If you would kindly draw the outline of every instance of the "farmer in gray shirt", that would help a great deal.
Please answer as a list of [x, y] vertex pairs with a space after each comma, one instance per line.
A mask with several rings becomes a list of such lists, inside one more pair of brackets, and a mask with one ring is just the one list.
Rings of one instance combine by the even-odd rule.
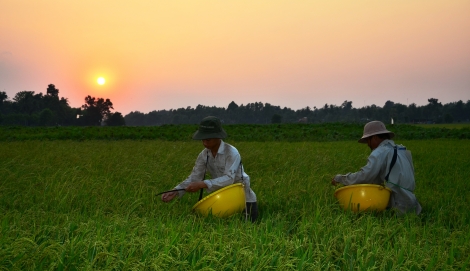
[[[410, 212], [420, 213], [422, 209], [414, 193], [415, 187], [414, 169], [411, 154], [403, 145], [396, 145], [391, 138], [395, 137], [393, 132], [388, 131], [383, 123], [379, 121], [372, 121], [365, 125], [362, 138], [357, 142], [362, 143], [366, 143], [372, 151], [369, 157], [367, 163], [360, 171], [343, 175], [339, 174], [334, 177], [331, 182], [334, 185], [340, 183], [344, 185], [361, 184], [384, 184], [392, 190], [391, 196], [388, 204], [388, 208], [396, 209], [402, 214]], [[390, 169], [391, 163], [393, 168]]]
[[[258, 215], [257, 199], [255, 194], [250, 187], [250, 178], [244, 170], [241, 160], [241, 156], [236, 148], [222, 140], [228, 135], [223, 129], [220, 121], [217, 117], [209, 116], [202, 120], [198, 129], [192, 138], [196, 140], [201, 140], [205, 148], [198, 156], [194, 167], [189, 177], [174, 188], [176, 189], [185, 189], [181, 191], [168, 192], [162, 195], [162, 201], [169, 202], [178, 195], [181, 197], [187, 192], [196, 192], [203, 188], [208, 192], [212, 192], [235, 183], [240, 183], [244, 184], [246, 205], [244, 213], [253, 223]], [[212, 179], [204, 179], [206, 171], [210, 172]]]

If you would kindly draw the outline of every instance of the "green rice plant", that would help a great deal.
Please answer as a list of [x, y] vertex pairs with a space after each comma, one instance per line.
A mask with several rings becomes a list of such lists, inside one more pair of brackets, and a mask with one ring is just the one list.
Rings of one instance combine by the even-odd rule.
[[470, 128], [470, 123], [448, 123], [444, 124], [416, 124], [414, 125], [420, 127], [425, 128], [440, 128], [451, 129], [455, 129]]
[[[75, 140], [79, 141], [88, 140], [149, 140], [153, 139], [169, 141], [191, 141], [191, 136], [197, 129], [197, 125], [161, 125], [163, 126], [129, 127], [55, 127], [18, 127], [0, 126], [0, 141], [48, 140]], [[334, 123], [312, 124], [294, 124], [277, 124], [255, 125], [238, 124], [224, 126], [229, 135], [228, 140], [238, 142], [268, 142], [272, 141], [281, 142], [343, 141], [354, 140], [362, 136], [363, 123]], [[452, 126], [425, 126], [401, 124], [387, 126], [397, 134], [396, 138], [400, 140], [435, 139], [441, 138], [454, 139], [470, 139], [470, 125]]]

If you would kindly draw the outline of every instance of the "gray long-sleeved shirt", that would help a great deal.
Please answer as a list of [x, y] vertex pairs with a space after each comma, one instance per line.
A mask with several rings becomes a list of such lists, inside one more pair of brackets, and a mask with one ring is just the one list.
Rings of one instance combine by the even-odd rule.
[[[244, 172], [240, 154], [236, 148], [229, 144], [222, 141], [215, 157], [213, 157], [209, 149], [204, 149], [198, 156], [192, 171], [188, 178], [175, 187], [175, 189], [184, 189], [188, 187], [191, 182], [198, 181], [203, 181], [207, 186], [207, 192], [212, 192], [235, 183], [241, 183], [244, 185], [246, 202], [257, 202], [256, 195], [250, 188], [250, 177]], [[212, 179], [203, 180], [206, 167], [206, 161], [207, 163], [207, 171], [211, 174]], [[184, 195], [186, 191], [179, 191], [180, 197]]]
[[414, 169], [411, 154], [403, 145], [396, 145], [393, 140], [384, 140], [377, 148], [373, 150], [368, 158], [366, 166], [362, 167], [360, 171], [343, 175], [335, 175], [334, 180], [345, 185], [372, 183], [370, 184], [383, 184], [391, 163], [394, 151], [394, 147], [397, 146], [397, 160], [390, 173], [389, 180], [385, 185], [393, 191], [388, 204], [389, 208], [396, 208], [402, 213], [413, 211], [419, 214], [422, 208], [413, 192], [415, 188]]

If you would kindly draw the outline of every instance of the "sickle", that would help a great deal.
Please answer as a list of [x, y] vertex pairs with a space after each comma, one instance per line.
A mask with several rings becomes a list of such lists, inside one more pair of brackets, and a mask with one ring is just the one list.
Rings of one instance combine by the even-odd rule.
[[184, 189], [174, 189], [176, 190], [172, 190], [166, 191], [156, 194], [156, 196], [166, 193], [180, 191], [186, 190]]

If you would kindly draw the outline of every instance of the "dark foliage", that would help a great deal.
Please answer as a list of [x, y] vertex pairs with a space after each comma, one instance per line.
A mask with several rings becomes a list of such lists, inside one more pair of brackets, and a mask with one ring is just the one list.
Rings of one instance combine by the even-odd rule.
[[353, 109], [351, 101], [344, 101], [341, 106], [325, 104], [322, 108], [315, 108], [306, 107], [299, 110], [293, 110], [289, 108], [272, 105], [268, 103], [256, 102], [238, 106], [233, 100], [226, 108], [220, 107], [211, 107], [199, 105], [195, 108], [188, 107], [176, 109], [153, 111], [146, 114], [138, 111], [131, 112], [124, 117], [127, 125], [136, 126], [147, 126], [171, 124], [197, 124], [203, 118], [210, 115], [218, 116], [225, 124], [256, 124], [283, 123], [319, 123], [340, 122], [363, 123], [373, 120], [379, 120], [385, 123], [391, 123], [393, 118], [394, 123], [436, 123], [469, 122], [470, 116], [470, 100], [465, 103], [460, 101], [443, 105], [436, 99], [430, 98], [427, 105], [419, 107], [415, 104], [405, 105], [388, 101], [381, 107], [374, 105]]
[[55, 85], [50, 84], [47, 90], [49, 92], [45, 95], [39, 93], [37, 94], [33, 91], [24, 91], [18, 92], [12, 100], [8, 100], [8, 97], [5, 92], [0, 92], [0, 116], [1, 114], [0, 123], [2, 125], [22, 125], [29, 126], [72, 125], [76, 124], [76, 116], [80, 109], [72, 108], [70, 107], [66, 98], [59, 98], [58, 94], [59, 90], [55, 89]]
[[118, 112], [112, 113], [113, 104], [109, 99], [97, 98], [89, 96], [85, 97], [85, 104], [80, 108], [70, 108], [67, 98], [59, 98], [59, 91], [53, 84], [49, 84], [46, 95], [36, 94], [32, 91], [22, 91], [16, 94], [13, 99], [9, 100], [5, 92], [0, 92], [0, 125], [50, 126], [54, 125], [69, 126], [98, 126], [107, 125], [118, 126], [122, 125], [137, 126], [155, 126], [173, 124], [197, 124], [205, 117], [210, 115], [219, 117], [226, 124], [247, 124], [294, 123], [313, 124], [338, 122], [363, 123], [373, 120], [379, 120], [385, 123], [441, 123], [470, 122], [470, 100], [465, 103], [462, 100], [442, 105], [436, 98], [428, 98], [428, 105], [418, 106], [413, 103], [408, 106], [390, 101], [386, 102], [383, 107], [373, 105], [360, 108], [354, 108], [351, 101], [345, 101], [339, 106], [326, 104], [320, 108], [308, 106], [298, 110], [272, 105], [268, 103], [257, 102], [239, 105], [232, 101], [226, 108], [222, 107], [199, 105], [195, 108], [190, 107], [166, 110], [155, 110], [148, 113], [134, 111], [124, 116]]
[[41, 93], [36, 94], [34, 91], [19, 91], [11, 101], [5, 92], [0, 92], [0, 125], [7, 126], [23, 125], [28, 126], [81, 126], [85, 125], [90, 126], [97, 126], [102, 125], [103, 119], [107, 125], [125, 125], [124, 117], [118, 112], [112, 113], [113, 105], [109, 99], [97, 98], [89, 96], [85, 97], [85, 104], [80, 108], [74, 108], [70, 107], [67, 98], [59, 98], [59, 90], [53, 84], [49, 84], [45, 96]]
[[115, 112], [117, 113], [110, 113], [108, 118], [105, 120], [105, 124], [108, 126], [124, 126], [125, 124], [125, 120], [121, 113], [119, 112]]
[[110, 99], [99, 98], [91, 97], [89, 94], [85, 99], [85, 103], [82, 107], [82, 115], [80, 116], [81, 122], [83, 125], [97, 126], [101, 125], [102, 121], [107, 118], [111, 117], [111, 109], [113, 109], [113, 105]]

